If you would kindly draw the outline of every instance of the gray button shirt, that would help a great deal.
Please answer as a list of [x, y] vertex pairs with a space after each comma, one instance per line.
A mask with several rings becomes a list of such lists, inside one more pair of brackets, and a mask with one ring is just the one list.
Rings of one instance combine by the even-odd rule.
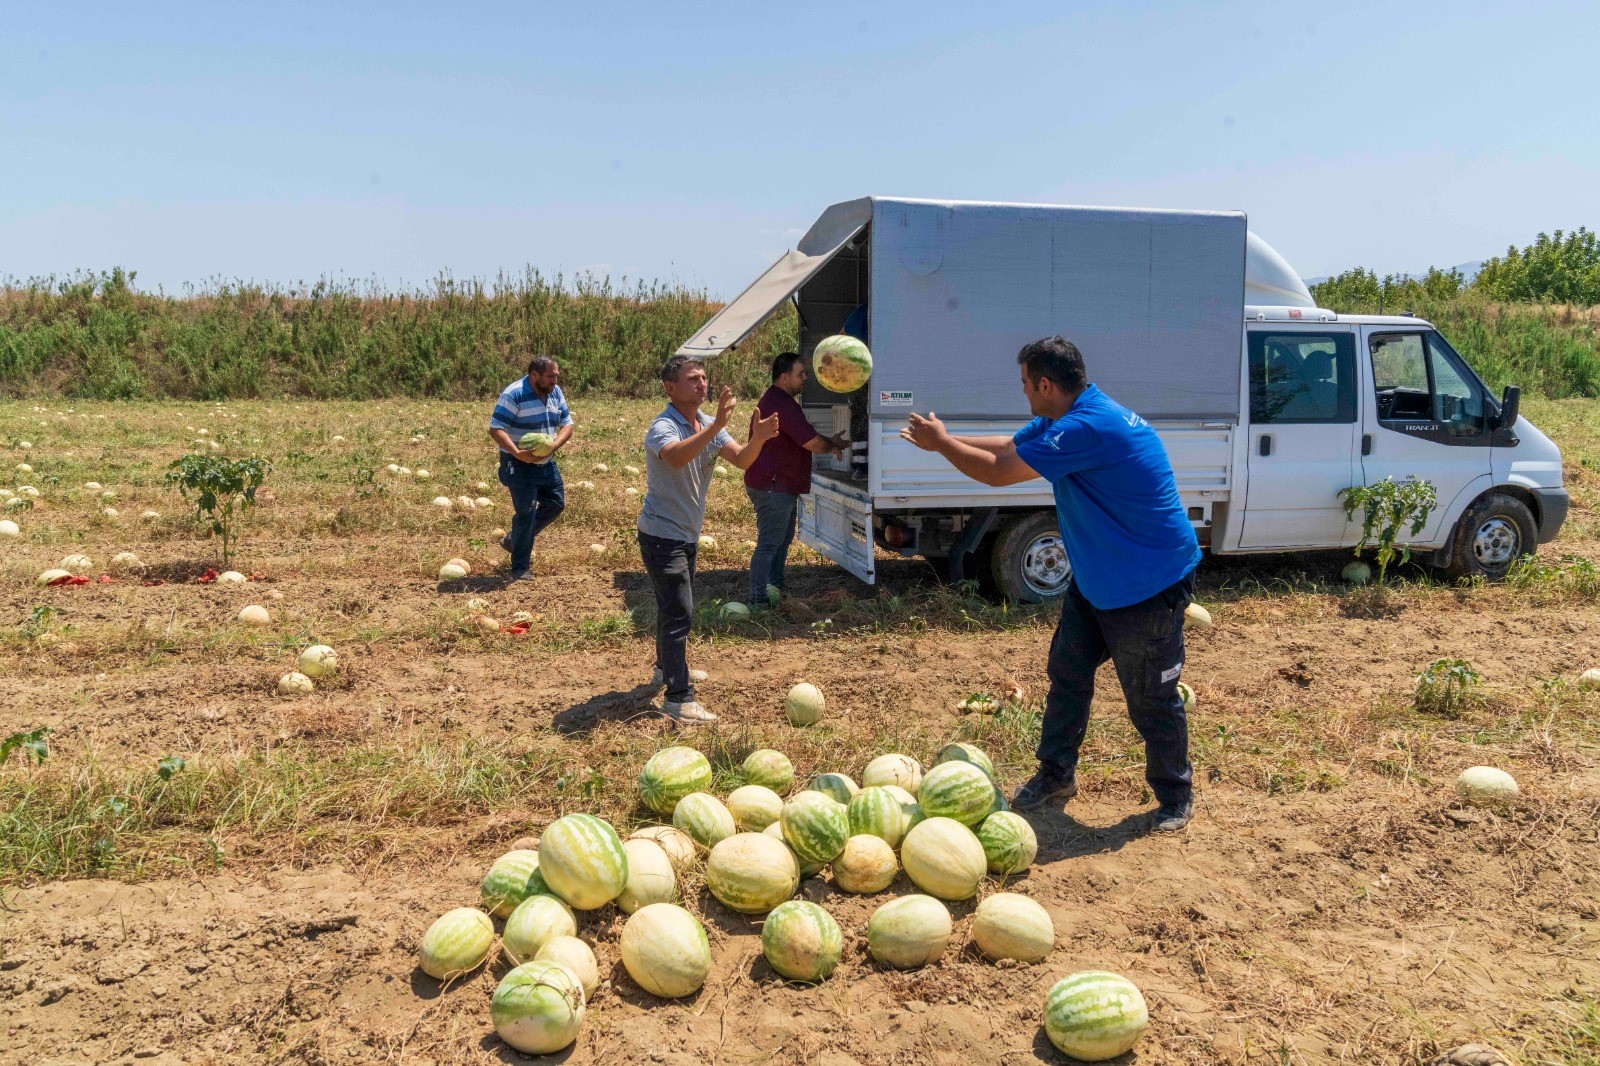
[[651, 423], [645, 436], [647, 488], [637, 526], [638, 530], [651, 536], [685, 542], [697, 542], [704, 521], [707, 493], [713, 475], [712, 471], [720, 450], [734, 440], [725, 429], [719, 432], [698, 457], [681, 468], [675, 468], [659, 456], [663, 447], [687, 439], [714, 420], [709, 415], [697, 411], [698, 426], [694, 426], [670, 403]]

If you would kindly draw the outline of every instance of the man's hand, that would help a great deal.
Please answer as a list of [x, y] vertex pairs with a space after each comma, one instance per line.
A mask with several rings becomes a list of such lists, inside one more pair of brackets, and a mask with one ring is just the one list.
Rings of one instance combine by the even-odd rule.
[[720, 391], [718, 401], [718, 409], [714, 421], [719, 430], [726, 427], [738, 402], [730, 385], [724, 385]]
[[518, 448], [511, 453], [514, 458], [521, 462], [531, 464], [541, 462], [541, 457], [529, 450]]
[[754, 416], [751, 422], [749, 437], [749, 443], [763, 442], [776, 437], [779, 431], [779, 415], [775, 412], [765, 418]]
[[950, 438], [943, 423], [936, 416], [931, 410], [926, 419], [914, 413], [909, 414], [908, 425], [900, 430], [900, 437], [925, 451], [938, 451], [942, 444]]

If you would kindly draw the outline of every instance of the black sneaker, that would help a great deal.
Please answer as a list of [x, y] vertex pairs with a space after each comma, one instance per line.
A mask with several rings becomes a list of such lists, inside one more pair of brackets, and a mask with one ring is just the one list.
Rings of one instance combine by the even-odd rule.
[[519, 570], [511, 572], [506, 580], [506, 585], [510, 585], [515, 583], [535, 580], [530, 570]]
[[1192, 820], [1192, 802], [1162, 804], [1152, 816], [1151, 829], [1156, 832], [1174, 832], [1184, 829]]
[[499, 539], [498, 544], [503, 550], [509, 553], [512, 551], [509, 534]]
[[1053, 801], [1064, 803], [1074, 797], [1078, 791], [1074, 775], [1065, 774], [1053, 769], [1040, 768], [1031, 779], [1018, 789], [1010, 802], [1014, 810], [1029, 810]]

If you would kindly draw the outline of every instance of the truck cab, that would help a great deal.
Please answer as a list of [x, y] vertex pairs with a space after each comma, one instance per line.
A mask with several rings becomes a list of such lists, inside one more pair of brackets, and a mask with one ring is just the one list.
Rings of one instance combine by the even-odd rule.
[[813, 377], [800, 400], [814, 426], [854, 442], [847, 459], [815, 458], [812, 493], [800, 502], [799, 540], [871, 584], [879, 551], [935, 559], [953, 579], [986, 575], [1005, 597], [1034, 602], [1062, 593], [1071, 575], [1048, 485], [1040, 479], [998, 489], [981, 485], [897, 437], [908, 411], [935, 411], [955, 434], [1011, 434], [1030, 418], [1018, 384], [1015, 354], [1027, 341], [1060, 332], [1083, 349], [1091, 382], [1154, 425], [1172, 463], [1182, 501], [1202, 545], [1214, 555], [1349, 547], [1360, 541], [1361, 525], [1345, 518], [1341, 490], [1390, 478], [1424, 478], [1434, 485], [1438, 504], [1411, 546], [1455, 575], [1501, 577], [1517, 558], [1555, 536], [1567, 513], [1559, 449], [1520, 414], [1514, 387], [1497, 399], [1433, 325], [1409, 316], [1350, 316], [1317, 307], [1293, 268], [1248, 228], [1243, 212], [1186, 212], [867, 197], [830, 206], [797, 245], [682, 345], [678, 352], [710, 359], [740, 343], [788, 301], [798, 313], [800, 354], [850, 324], [874, 352], [873, 378], [851, 395], [830, 394]]

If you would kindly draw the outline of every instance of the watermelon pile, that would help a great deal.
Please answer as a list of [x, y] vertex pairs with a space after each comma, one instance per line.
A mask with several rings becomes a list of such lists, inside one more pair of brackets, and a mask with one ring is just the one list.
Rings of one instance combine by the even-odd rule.
[[[840, 967], [845, 937], [837, 919], [818, 901], [795, 899], [803, 880], [827, 871], [834, 891], [865, 895], [892, 892], [903, 871], [911, 887], [878, 905], [861, 930], [869, 958], [887, 969], [914, 969], [944, 958], [957, 932], [947, 901], [972, 900], [990, 877], [1001, 881], [1026, 872], [1035, 859], [1039, 844], [1029, 821], [1009, 811], [988, 755], [969, 743], [953, 743], [941, 749], [930, 767], [901, 752], [880, 753], [861, 770], [862, 787], [846, 772], [816, 773], [800, 792], [791, 760], [778, 751], [761, 748], [727, 769], [738, 783], [723, 795], [707, 755], [687, 746], [666, 747], [647, 760], [637, 780], [639, 804], [667, 824], [644, 825], [624, 839], [609, 822], [589, 813], [570, 813], [495, 861], [482, 879], [479, 907], [460, 907], [440, 917], [421, 938], [419, 968], [446, 984], [466, 978], [502, 953], [510, 967], [489, 1002], [492, 1023], [506, 1045], [528, 1054], [550, 1054], [576, 1042], [593, 999], [602, 992], [593, 940], [600, 930], [618, 930], [612, 949], [635, 986], [652, 996], [675, 1000], [697, 994], [714, 967], [710, 940], [694, 909], [715, 902], [733, 913], [761, 918], [762, 953], [773, 974], [790, 982], [822, 983]], [[1094, 971], [1073, 975], [1051, 988], [1042, 1014], [1046, 1036], [1068, 1055], [1088, 1059], [1119, 1054], [1135, 1042], [1149, 1020], [1139, 989], [1118, 975]], [[970, 941], [986, 959], [1037, 963], [1054, 950], [1055, 926], [1044, 908], [1021, 893], [989, 892], [972, 917]], [[703, 879], [706, 897], [685, 883], [691, 876]]]

